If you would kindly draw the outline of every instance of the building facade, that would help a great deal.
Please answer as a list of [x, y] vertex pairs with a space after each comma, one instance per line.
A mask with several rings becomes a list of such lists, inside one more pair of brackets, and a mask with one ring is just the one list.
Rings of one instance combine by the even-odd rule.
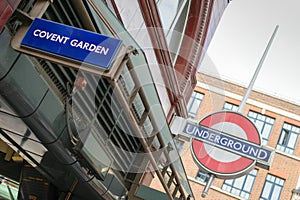
[[[19, 199], [148, 199], [153, 195], [158, 195], [162, 199], [187, 199], [193, 196], [182, 161], [179, 157], [173, 136], [168, 127], [173, 115], [187, 117], [186, 103], [189, 99], [196, 84], [196, 71], [225, 8], [229, 2], [208, 0], [148, 0], [108, 0], [102, 1], [86, 0], [80, 1], [66, 0], [18, 0], [20, 1], [6, 0], [0, 2], [0, 127], [1, 173], [6, 184], [20, 182], [18, 195]], [[74, 37], [71, 31], [87, 34], [81, 30], [104, 35], [105, 37], [119, 39], [121, 43], [116, 54], [112, 59], [109, 70], [105, 70], [96, 64], [91, 66], [87, 61], [95, 53], [99, 52], [103, 44], [92, 44], [93, 38], [84, 38], [80, 41], [81, 33]], [[36, 43], [35, 48], [29, 47], [32, 40], [25, 45], [23, 39], [37, 19], [54, 27], [58, 24], [65, 26], [66, 32], [43, 26], [34, 29], [33, 36], [52, 43], [46, 47], [52, 49], [72, 41], [71, 46], [90, 52], [85, 59], [81, 61], [72, 55], [68, 57], [58, 49], [53, 52], [42, 49]], [[162, 194], [147, 186], [155, 175], [164, 189]]]
[[[299, 198], [300, 176], [300, 105], [287, 100], [258, 91], [252, 91], [245, 107], [242, 113], [250, 119], [256, 126], [262, 137], [262, 144], [270, 147], [275, 150], [275, 155], [269, 170], [255, 166], [250, 173], [239, 178], [226, 180], [216, 179], [208, 192], [207, 199], [262, 199], [266, 200], [283, 199], [287, 200]], [[188, 109], [190, 117], [198, 121], [205, 116], [213, 112], [224, 110], [228, 110], [237, 111], [239, 105], [246, 90], [246, 88], [238, 84], [211, 76], [204, 74], [198, 74], [198, 83], [188, 104]], [[209, 176], [203, 172], [199, 171], [199, 167], [195, 164], [190, 151], [189, 144], [187, 141], [181, 155], [193, 191], [196, 199], [201, 199], [201, 193]]]

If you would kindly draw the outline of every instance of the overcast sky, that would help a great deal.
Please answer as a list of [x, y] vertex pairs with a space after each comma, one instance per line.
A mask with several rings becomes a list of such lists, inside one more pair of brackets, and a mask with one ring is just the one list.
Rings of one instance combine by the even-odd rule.
[[277, 24], [279, 28], [262, 68], [255, 84], [254, 88], [260, 90], [267, 91], [267, 93], [285, 98], [300, 104], [300, 0], [232, 0], [225, 11], [212, 41], [208, 49], [206, 56], [199, 71], [203, 71], [214, 74], [219, 73], [221, 77], [240, 83], [246, 86], [248, 85], [271, 36]]

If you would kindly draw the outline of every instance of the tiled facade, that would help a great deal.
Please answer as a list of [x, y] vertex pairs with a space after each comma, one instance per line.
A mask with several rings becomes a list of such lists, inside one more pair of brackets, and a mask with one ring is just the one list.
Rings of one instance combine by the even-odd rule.
[[[241, 184], [242, 179], [236, 180], [234, 185], [227, 187], [227, 191], [225, 191], [224, 180], [219, 179], [215, 179], [213, 185], [210, 189], [206, 199], [281, 199], [288, 200], [292, 199], [292, 190], [296, 191], [300, 186], [299, 180], [300, 170], [300, 136], [297, 127], [300, 127], [300, 106], [294, 103], [257, 91], [252, 91], [245, 107], [242, 113], [247, 116], [250, 110], [262, 120], [274, 123], [268, 134], [265, 134], [267, 138], [267, 146], [274, 148], [276, 150], [273, 162], [269, 170], [256, 167], [257, 173], [252, 185], [248, 185], [244, 183]], [[233, 104], [238, 106], [246, 89], [236, 84], [226, 81], [220, 81], [219, 79], [203, 74], [198, 74], [198, 84], [194, 91], [204, 94], [197, 116], [194, 118], [197, 120], [213, 112], [222, 110], [226, 101], [229, 104]], [[185, 167], [187, 174], [190, 179], [190, 183], [196, 199], [200, 199], [205, 183], [195, 179], [199, 168], [194, 162], [190, 152], [188, 142], [185, 143], [186, 150], [182, 152], [181, 157]], [[278, 148], [278, 143], [280, 142], [292, 146], [293, 150], [288, 153], [284, 152]], [[289, 126], [293, 130], [297, 130], [294, 135], [288, 131], [285, 137], [281, 136], [283, 133], [282, 129]], [[250, 191], [248, 197], [246, 191]], [[248, 183], [252, 183], [249, 178]], [[264, 116], [269, 118], [265, 120]]]

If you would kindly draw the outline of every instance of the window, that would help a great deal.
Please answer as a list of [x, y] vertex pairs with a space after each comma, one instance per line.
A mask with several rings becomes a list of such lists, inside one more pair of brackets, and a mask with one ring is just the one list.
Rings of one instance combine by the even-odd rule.
[[[0, 173], [0, 199], [17, 199], [19, 190], [19, 183], [14, 181], [14, 180], [8, 178], [3, 176]], [[24, 188], [26, 187], [25, 185]]]
[[256, 126], [261, 135], [262, 139], [262, 144], [265, 145], [269, 142], [268, 141], [275, 119], [253, 111], [249, 111], [248, 116], [249, 118]]
[[204, 173], [199, 170], [198, 171], [198, 172], [195, 179], [201, 182], [206, 183], [209, 178], [209, 175]]
[[225, 102], [224, 106], [223, 107], [224, 110], [234, 111], [238, 111], [239, 106], [228, 102]]
[[176, 16], [180, 14], [182, 5], [183, 5], [183, 0], [159, 0], [158, 2], [157, 0], [157, 5], [159, 13], [160, 14], [163, 27], [168, 32], [174, 22], [175, 24], [176, 22]]
[[204, 96], [204, 95], [198, 92], [196, 92], [194, 91], [188, 104], [187, 108], [189, 115], [191, 118], [195, 118], [196, 117], [201, 103]]
[[260, 198], [260, 200], [279, 200], [280, 198], [281, 192], [284, 184], [284, 180], [278, 177], [276, 177], [272, 175], [268, 174], [266, 178], [266, 180], [263, 188], [262, 191]]
[[228, 192], [246, 199], [249, 199], [254, 182], [258, 172], [259, 171], [255, 169], [250, 172], [250, 173], [246, 175], [235, 179], [225, 180], [222, 186], [222, 190], [224, 190]]
[[277, 150], [290, 154], [293, 154], [296, 145], [300, 130], [300, 128], [284, 122], [280, 137], [278, 141], [278, 143], [276, 147]]
[[174, 64], [179, 54], [179, 50], [183, 39], [185, 30], [187, 21], [188, 19], [188, 12], [190, 4], [190, 0], [158, 0], [156, 1], [158, 10], [161, 20], [164, 31], [167, 41], [169, 50], [171, 54], [171, 57]]

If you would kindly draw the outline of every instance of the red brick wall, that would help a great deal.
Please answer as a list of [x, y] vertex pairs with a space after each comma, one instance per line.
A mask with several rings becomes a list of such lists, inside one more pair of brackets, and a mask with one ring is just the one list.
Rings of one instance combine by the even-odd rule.
[[[284, 186], [281, 195], [281, 199], [288, 200], [291, 198], [291, 191], [296, 187], [300, 172], [300, 136], [293, 156], [288, 156], [281, 153], [275, 153], [273, 162], [269, 170], [256, 167], [259, 170], [253, 187], [250, 199], [259, 199], [261, 193], [265, 183], [265, 179], [268, 173], [281, 178], [285, 180]], [[196, 87], [196, 91], [203, 93], [205, 95], [201, 104], [197, 117], [199, 119], [212, 112], [214, 112], [222, 109], [225, 101], [238, 105], [239, 105], [239, 100], [229, 97], [224, 97], [223, 95], [217, 94], [207, 89]], [[243, 114], [247, 115], [250, 110], [260, 113], [264, 112], [264, 114], [275, 119], [274, 125], [268, 141], [268, 146], [273, 147], [275, 150], [281, 131], [284, 121], [300, 127], [300, 122], [295, 120], [268, 110], [264, 110], [257, 106], [247, 104], [244, 109]], [[254, 91], [250, 94], [250, 99], [281, 109], [300, 116], [300, 106], [265, 94]], [[222, 89], [238, 95], [243, 96], [246, 89], [228, 82], [221, 83], [215, 78], [202, 75], [197, 77], [199, 80], [216, 87], [222, 86]], [[206, 199], [221, 199], [236, 199], [235, 197], [220, 190], [224, 181], [220, 179], [215, 179], [213, 186], [210, 190]], [[198, 171], [198, 167], [194, 162], [189, 149], [181, 154], [181, 157], [185, 167], [187, 175], [194, 179]], [[204, 187], [203, 185], [196, 181], [190, 181], [196, 200], [201, 199], [201, 194]], [[158, 180], [151, 185], [158, 185]], [[220, 189], [215, 190], [215, 187]]]

